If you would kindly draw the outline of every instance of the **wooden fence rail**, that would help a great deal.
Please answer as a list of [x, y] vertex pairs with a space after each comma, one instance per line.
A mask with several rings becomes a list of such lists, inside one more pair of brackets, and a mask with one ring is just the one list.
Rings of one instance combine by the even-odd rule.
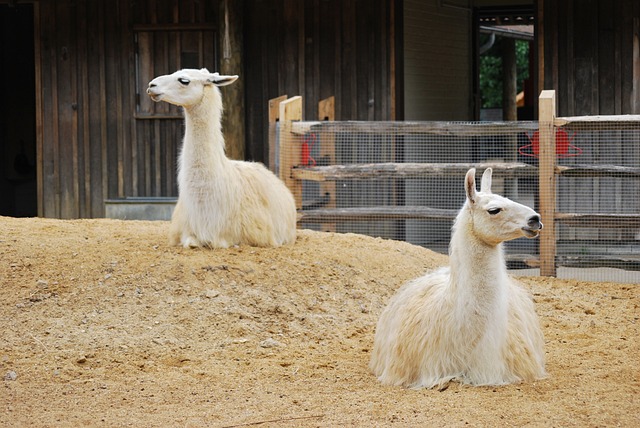
[[[625, 122], [640, 122], [640, 116], [612, 116], [559, 118], [555, 116], [556, 104], [554, 91], [542, 91], [539, 100], [539, 122], [519, 124], [514, 132], [515, 123], [361, 122], [302, 121], [302, 97], [282, 98], [271, 100], [279, 104], [280, 131], [278, 141], [273, 141], [279, 152], [279, 175], [293, 192], [299, 212], [298, 223], [332, 224], [330, 230], [334, 230], [336, 222], [377, 220], [418, 219], [453, 220], [458, 211], [420, 206], [394, 206], [335, 208], [335, 182], [342, 180], [358, 180], [407, 179], [431, 177], [462, 176], [472, 167], [479, 169], [493, 168], [495, 178], [513, 178], [538, 177], [539, 195], [539, 209], [545, 229], [540, 238], [540, 251], [539, 262], [534, 262], [528, 255], [526, 265], [539, 265], [542, 276], [556, 276], [556, 265], [592, 267], [609, 266], [640, 270], [640, 256], [609, 255], [603, 256], [591, 255], [557, 256], [556, 223], [577, 227], [602, 228], [640, 228], [640, 214], [598, 213], [572, 213], [558, 212], [556, 205], [557, 177], [609, 177], [640, 178], [640, 168], [616, 165], [583, 165], [557, 166], [556, 130], [568, 124], [602, 122], [615, 124], [616, 129], [624, 126]], [[335, 159], [335, 136], [339, 133], [380, 134], [391, 132], [401, 135], [429, 133], [448, 136], [495, 135], [537, 131], [539, 136], [538, 166], [515, 162], [453, 163], [401, 163], [389, 162], [335, 165]], [[302, 166], [299, 160], [300, 146], [308, 132], [331, 134], [329, 152], [324, 147], [322, 156], [331, 158], [330, 165]], [[302, 183], [303, 179], [321, 183], [321, 197], [332, 203], [302, 207]], [[334, 100], [329, 99], [320, 104], [319, 119], [334, 118], [331, 109]]]

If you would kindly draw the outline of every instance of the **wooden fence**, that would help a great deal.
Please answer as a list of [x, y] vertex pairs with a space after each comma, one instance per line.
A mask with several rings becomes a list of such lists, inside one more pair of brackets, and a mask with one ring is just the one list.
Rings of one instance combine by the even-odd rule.
[[[338, 180], [399, 179], [445, 176], [462, 176], [471, 166], [480, 170], [493, 167], [495, 177], [538, 177], [538, 191], [539, 211], [546, 229], [540, 238], [539, 272], [544, 276], [555, 276], [557, 265], [621, 267], [632, 270], [640, 270], [640, 256], [574, 256], [561, 258], [557, 256], [557, 224], [604, 228], [640, 228], [640, 214], [558, 212], [556, 191], [559, 177], [629, 177], [640, 180], [640, 167], [615, 165], [591, 164], [557, 165], [557, 131], [570, 124], [585, 122], [607, 122], [622, 126], [626, 123], [639, 123], [640, 116], [592, 116], [565, 118], [556, 118], [556, 103], [554, 91], [542, 91], [539, 100], [539, 119], [535, 145], [538, 166], [517, 162], [455, 163], [398, 163], [394, 162], [335, 165], [334, 143], [323, 146], [323, 156], [330, 159], [322, 165], [303, 166], [298, 162], [306, 134], [323, 130], [335, 134], [354, 131], [368, 133], [384, 132], [389, 122], [331, 122], [331, 100], [323, 100], [319, 107], [319, 121], [302, 121], [302, 97], [281, 97], [270, 101], [270, 122], [281, 122], [277, 132], [273, 126], [270, 137], [271, 166], [277, 165], [278, 175], [293, 192], [299, 212], [299, 224], [317, 223], [330, 226], [323, 230], [335, 229], [335, 222], [374, 219], [454, 219], [458, 210], [441, 209], [424, 206], [394, 206], [335, 208], [335, 184]], [[401, 127], [403, 133], [422, 132], [449, 134], [469, 132], [465, 126], [435, 122], [412, 123], [408, 122], [394, 122], [392, 126]], [[321, 208], [303, 209], [302, 192], [304, 179], [324, 185], [321, 194], [327, 196], [330, 202], [322, 204]]]

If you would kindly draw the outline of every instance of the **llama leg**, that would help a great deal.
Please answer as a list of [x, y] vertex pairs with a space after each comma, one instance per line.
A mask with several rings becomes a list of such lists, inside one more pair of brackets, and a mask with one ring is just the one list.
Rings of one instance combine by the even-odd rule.
[[169, 244], [172, 246], [177, 246], [181, 244], [182, 231], [183, 227], [184, 219], [184, 215], [181, 201], [179, 198], [174, 210], [172, 216], [169, 233]]
[[187, 222], [186, 215], [183, 205], [179, 198], [173, 213], [170, 227], [169, 238], [170, 245], [175, 245], [173, 246], [181, 245], [186, 248], [193, 248], [203, 246], [194, 235]]

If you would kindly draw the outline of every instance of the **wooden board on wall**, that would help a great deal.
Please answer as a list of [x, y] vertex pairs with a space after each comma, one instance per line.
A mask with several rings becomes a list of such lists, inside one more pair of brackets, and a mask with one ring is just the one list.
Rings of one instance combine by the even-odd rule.
[[180, 65], [199, 66], [201, 61], [211, 67], [217, 66], [217, 44], [218, 0], [205, 1], [189, 0], [179, 2], [178, 6], [159, 0], [144, 0], [132, 3], [127, 0], [108, 1], [62, 0], [55, 2], [38, 2], [36, 17], [36, 59], [38, 98], [38, 214], [45, 217], [64, 218], [103, 217], [105, 199], [132, 196], [175, 196], [178, 192], [175, 178], [177, 154], [183, 131], [183, 122], [180, 110], [165, 103], [151, 103], [144, 92], [147, 82], [156, 75], [171, 72]]
[[[587, 0], [579, 2], [572, 0], [540, 0], [538, 4], [541, 15], [538, 37], [542, 44], [544, 57], [540, 58], [543, 83], [540, 89], [555, 89], [558, 106], [558, 116], [565, 116], [639, 114], [640, 110], [638, 83], [640, 79], [640, 2], [629, 0], [615, 0], [609, 1]], [[604, 207], [611, 209], [628, 209], [638, 198], [632, 197], [625, 203], [619, 195], [636, 191], [634, 187], [621, 188], [619, 182], [610, 178], [560, 178], [558, 186], [558, 201], [560, 210], [595, 212]], [[640, 164], [637, 151], [622, 142], [619, 136], [612, 132], [601, 133], [588, 131], [578, 132], [577, 144], [585, 150], [577, 160], [582, 163]], [[560, 227], [558, 239], [618, 239], [620, 232], [595, 228], [570, 228]], [[593, 199], [586, 203], [580, 196], [585, 194], [594, 195]]]
[[623, 114], [640, 114], [640, 92], [637, 88], [640, 75], [640, 60], [638, 32], [640, 28], [640, 2], [629, 0], [614, 0], [607, 2], [588, 0], [578, 2], [571, 0], [546, 1], [539, 1], [539, 14], [542, 13], [541, 26], [537, 28], [542, 45], [544, 58], [538, 58], [541, 65], [541, 89], [553, 89], [557, 91], [559, 116], [567, 116]]
[[246, 0], [245, 5], [246, 26], [253, 30], [245, 32], [246, 57], [252, 60], [246, 62], [247, 120], [247, 158], [264, 162], [268, 161], [268, 147], [266, 143], [268, 118], [266, 108], [269, 100], [287, 92], [288, 96], [302, 95], [304, 100], [304, 117], [314, 118], [319, 100], [335, 95], [336, 120], [387, 120], [391, 119], [390, 64], [390, 21], [392, 2], [388, 0], [379, 0], [364, 2], [330, 0], [319, 2], [300, 2], [289, 0], [270, 1]]

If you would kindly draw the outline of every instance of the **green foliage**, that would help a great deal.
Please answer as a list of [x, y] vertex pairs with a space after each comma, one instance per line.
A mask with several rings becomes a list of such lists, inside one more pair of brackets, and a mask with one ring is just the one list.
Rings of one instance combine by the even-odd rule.
[[[479, 66], [479, 76], [481, 100], [482, 108], [500, 108], [502, 105], [502, 60], [499, 47], [499, 37], [492, 48], [480, 57]], [[520, 40], [517, 40], [515, 44], [516, 48], [517, 88], [518, 92], [522, 91], [524, 80], [529, 78], [529, 42]], [[480, 42], [481, 45], [488, 40], [488, 36], [482, 35]]]

